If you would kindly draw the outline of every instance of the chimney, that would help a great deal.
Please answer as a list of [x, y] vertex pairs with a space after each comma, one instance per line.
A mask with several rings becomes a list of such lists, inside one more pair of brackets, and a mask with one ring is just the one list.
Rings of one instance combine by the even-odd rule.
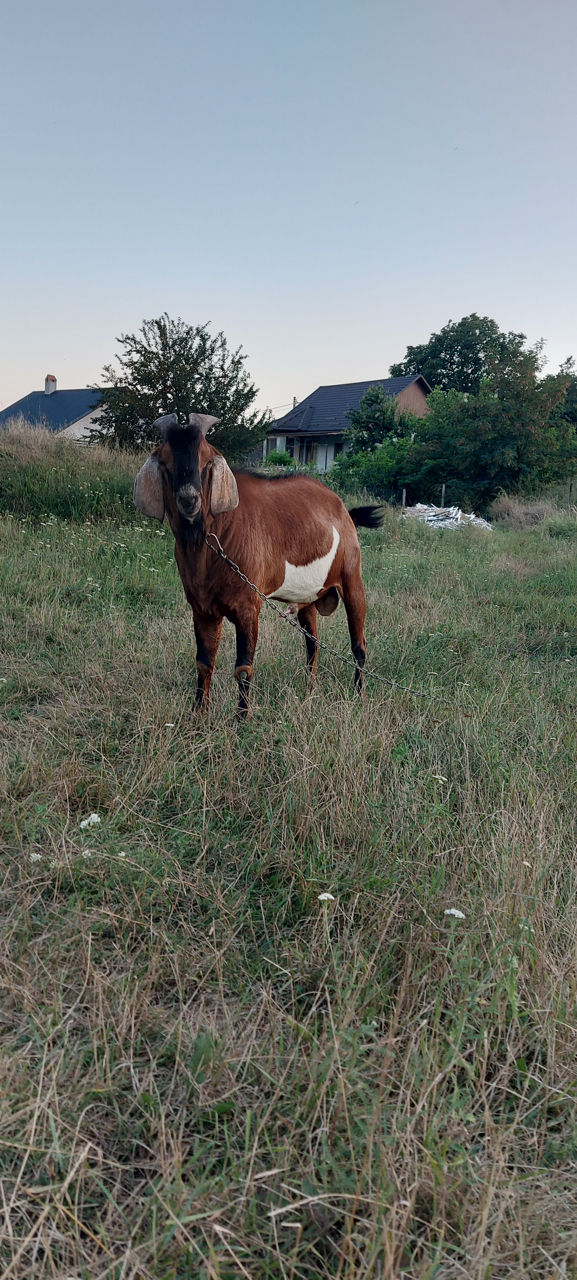
[[45, 379], [45, 394], [49, 395], [55, 392], [57, 388], [57, 381], [54, 375], [48, 374]]

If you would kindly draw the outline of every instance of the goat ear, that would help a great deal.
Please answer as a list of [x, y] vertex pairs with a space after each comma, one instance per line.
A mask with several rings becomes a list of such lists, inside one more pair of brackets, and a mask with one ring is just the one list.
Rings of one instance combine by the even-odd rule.
[[162, 483], [162, 478], [159, 465], [155, 458], [149, 457], [137, 475], [134, 483], [133, 498], [136, 507], [145, 514], [161, 522], [163, 521], [165, 510]]
[[210, 429], [219, 423], [222, 419], [209, 415], [194, 413], [189, 413], [188, 420], [189, 425], [198, 427], [205, 437]]
[[212, 466], [212, 481], [210, 505], [212, 514], [217, 515], [236, 508], [239, 502], [239, 496], [235, 477], [223, 456], [217, 454], [213, 459]]

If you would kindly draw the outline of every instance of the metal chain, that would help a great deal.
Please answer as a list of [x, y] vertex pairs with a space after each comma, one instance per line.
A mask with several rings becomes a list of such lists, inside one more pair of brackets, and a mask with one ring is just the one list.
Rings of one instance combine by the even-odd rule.
[[[355, 659], [320, 640], [300, 624], [297, 618], [278, 607], [276, 603], [267, 596], [244, 574], [240, 568], [225, 552], [217, 536], [213, 531], [205, 536], [205, 541], [208, 547], [224, 561], [228, 564], [235, 574], [258, 596], [264, 604], [274, 611], [281, 620], [286, 622], [305, 637], [313, 641], [317, 646], [356, 670], [362, 671], [362, 675], [386, 685], [391, 688], [400, 690], [416, 697], [431, 698], [438, 700], [439, 696], [429, 691], [419, 690], [400, 684], [395, 680], [385, 676], [365, 667], [359, 668]], [[217, 545], [213, 546], [208, 538], [213, 538]]]

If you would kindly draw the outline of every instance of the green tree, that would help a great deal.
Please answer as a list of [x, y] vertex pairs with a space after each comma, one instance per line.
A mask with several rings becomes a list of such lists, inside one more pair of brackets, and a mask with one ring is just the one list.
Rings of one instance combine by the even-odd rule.
[[526, 334], [501, 331], [494, 320], [473, 313], [456, 322], [449, 321], [438, 333], [433, 333], [427, 343], [408, 347], [404, 360], [390, 367], [390, 376], [402, 376], [421, 373], [432, 388], [438, 387], [445, 391], [454, 390], [475, 395], [480, 393], [482, 381], [497, 369], [508, 375], [529, 356], [537, 373], [541, 367], [543, 342], [539, 342], [532, 348], [526, 348]]
[[420, 420], [416, 415], [399, 409], [398, 401], [377, 384], [368, 388], [357, 409], [349, 410], [348, 415], [351, 426], [346, 434], [348, 449], [338, 456], [331, 471], [331, 482], [344, 493], [366, 488], [374, 495], [388, 499], [394, 498], [404, 485], [404, 476], [412, 448], [412, 441], [419, 429]]
[[371, 451], [392, 436], [401, 437], [411, 434], [419, 423], [416, 416], [406, 411], [400, 410], [395, 397], [386, 394], [382, 387], [377, 384], [368, 388], [361, 401], [358, 408], [349, 410], [347, 415], [351, 424], [346, 436], [351, 451], [356, 452], [366, 450]]
[[[390, 407], [382, 406], [372, 387], [351, 419], [357, 425], [350, 431], [350, 449], [337, 459], [330, 478], [343, 492], [365, 488], [379, 497], [398, 498], [405, 487], [409, 502], [420, 500], [439, 502], [442, 484], [446, 484], [446, 500], [483, 511], [501, 488], [509, 492], [533, 490], [566, 477], [577, 466], [577, 426], [566, 409], [572, 369], [540, 379], [533, 350], [520, 353], [514, 365], [499, 363], [483, 381], [478, 395], [437, 388], [429, 395], [427, 415], [408, 420], [402, 433], [398, 431], [398, 419], [390, 415]], [[378, 408], [383, 407], [383, 417], [379, 420]]]
[[538, 379], [531, 351], [527, 352], [514, 371], [498, 369], [482, 383], [479, 394], [473, 397], [456, 391], [435, 389], [428, 400], [429, 413], [421, 421], [419, 436], [415, 439], [409, 462], [407, 481], [410, 491], [423, 500], [438, 501], [440, 487], [445, 482], [448, 502], [471, 503], [481, 511], [501, 489], [511, 492], [531, 490], [564, 478], [573, 466], [577, 455], [576, 427], [559, 413], [566, 396], [569, 378], [563, 374]]
[[569, 357], [560, 365], [560, 373], [566, 376], [569, 380], [565, 399], [560, 410], [560, 415], [577, 427], [577, 380], [574, 357]]
[[347, 451], [338, 455], [330, 473], [330, 483], [342, 493], [350, 494], [366, 490], [372, 495], [389, 500], [399, 499], [413, 468], [412, 459], [414, 444], [410, 437], [401, 438], [390, 436], [372, 450]]
[[102, 375], [103, 386], [95, 388], [101, 392], [102, 415], [94, 420], [91, 439], [126, 448], [139, 448], [157, 441], [151, 425], [157, 417], [175, 412], [183, 422], [191, 411], [213, 414], [222, 420], [211, 436], [212, 442], [231, 460], [241, 460], [261, 441], [268, 427], [268, 417], [253, 408], [258, 392], [245, 370], [246, 357], [241, 348], [231, 352], [222, 331], [212, 336], [207, 325], [189, 325], [180, 319], [173, 320], [166, 313], [155, 319], [145, 320], [137, 333], [121, 335], [118, 341], [121, 349], [114, 364], [105, 365]]

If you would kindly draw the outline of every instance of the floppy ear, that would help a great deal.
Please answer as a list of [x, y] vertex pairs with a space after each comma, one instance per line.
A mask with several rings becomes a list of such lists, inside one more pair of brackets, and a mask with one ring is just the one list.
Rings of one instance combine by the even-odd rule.
[[155, 458], [149, 457], [135, 478], [133, 494], [134, 504], [145, 514], [162, 522], [165, 510], [162, 485], [162, 479], [159, 464]]
[[237, 508], [239, 501], [239, 496], [235, 477], [223, 456], [216, 454], [213, 459], [212, 466], [212, 481], [210, 505], [212, 514], [216, 515]]

